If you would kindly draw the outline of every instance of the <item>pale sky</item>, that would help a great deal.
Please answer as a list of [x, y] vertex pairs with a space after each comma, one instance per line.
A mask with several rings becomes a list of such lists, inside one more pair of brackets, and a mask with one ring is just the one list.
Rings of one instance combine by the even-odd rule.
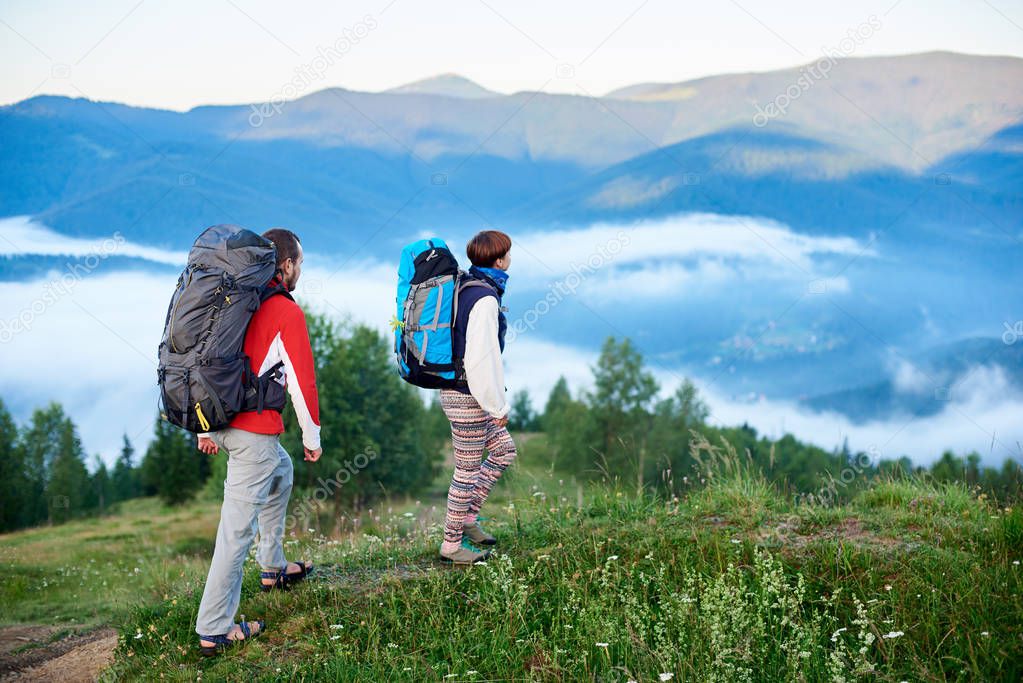
[[[442, 73], [456, 72], [498, 92], [533, 90], [597, 95], [641, 81], [671, 82], [726, 72], [761, 71], [798, 65], [817, 59], [825, 48], [837, 49], [849, 32], [872, 20], [881, 26], [851, 51], [854, 56], [902, 54], [936, 50], [1023, 56], [1023, 0], [883, 0], [843, 1], [745, 0], [734, 1], [622, 0], [618, 2], [508, 0], [398, 0], [279, 2], [268, 0], [94, 0], [88, 4], [48, 0], [17, 0], [0, 3], [0, 103], [7, 104], [39, 94], [59, 94], [181, 110], [202, 104], [262, 102], [276, 96], [298, 71], [313, 75], [295, 96], [334, 86], [374, 92]], [[344, 54], [327, 65], [314, 63], [318, 50], [339, 43]]]

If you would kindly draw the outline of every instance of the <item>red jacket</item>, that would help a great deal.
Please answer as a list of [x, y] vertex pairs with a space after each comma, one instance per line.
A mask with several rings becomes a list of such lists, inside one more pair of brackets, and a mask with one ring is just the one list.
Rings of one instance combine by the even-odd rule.
[[[266, 300], [252, 316], [242, 348], [250, 359], [252, 372], [258, 376], [283, 360], [285, 383], [302, 430], [304, 447], [313, 450], [320, 447], [320, 423], [314, 361], [304, 315], [298, 304], [285, 296], [275, 295]], [[265, 409], [262, 413], [244, 412], [237, 415], [231, 423], [230, 427], [261, 434], [280, 434], [285, 430], [280, 412]]]

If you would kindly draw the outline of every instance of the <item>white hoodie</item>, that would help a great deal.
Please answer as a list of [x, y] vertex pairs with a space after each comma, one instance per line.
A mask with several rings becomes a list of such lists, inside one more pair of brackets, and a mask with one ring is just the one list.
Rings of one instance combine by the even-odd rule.
[[463, 360], [469, 391], [483, 410], [495, 418], [503, 418], [511, 411], [506, 396], [502, 357], [498, 334], [499, 324], [499, 302], [494, 296], [486, 296], [479, 299], [473, 306], [469, 314], [466, 329], [466, 346]]

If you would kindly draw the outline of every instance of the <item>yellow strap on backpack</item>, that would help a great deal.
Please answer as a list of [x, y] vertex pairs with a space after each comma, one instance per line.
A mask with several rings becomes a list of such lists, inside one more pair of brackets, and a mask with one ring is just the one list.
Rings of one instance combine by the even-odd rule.
[[198, 401], [195, 405], [195, 411], [199, 419], [201, 428], [205, 431], [208, 431], [210, 427], [210, 424], [205, 416], [202, 411], [201, 406]]

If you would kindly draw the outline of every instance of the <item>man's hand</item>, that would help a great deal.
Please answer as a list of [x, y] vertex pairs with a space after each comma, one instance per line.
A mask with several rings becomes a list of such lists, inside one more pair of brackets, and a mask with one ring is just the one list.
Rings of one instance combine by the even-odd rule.
[[304, 448], [304, 459], [310, 462], [314, 462], [318, 461], [322, 453], [322, 448], [318, 448], [314, 450], [311, 450], [307, 448]]
[[208, 455], [214, 455], [219, 452], [219, 448], [215, 442], [209, 437], [199, 437], [198, 439], [197, 446], [199, 450]]
[[505, 416], [500, 418], [492, 418], [495, 424], [499, 427], [506, 427], [509, 421], [508, 416]]

